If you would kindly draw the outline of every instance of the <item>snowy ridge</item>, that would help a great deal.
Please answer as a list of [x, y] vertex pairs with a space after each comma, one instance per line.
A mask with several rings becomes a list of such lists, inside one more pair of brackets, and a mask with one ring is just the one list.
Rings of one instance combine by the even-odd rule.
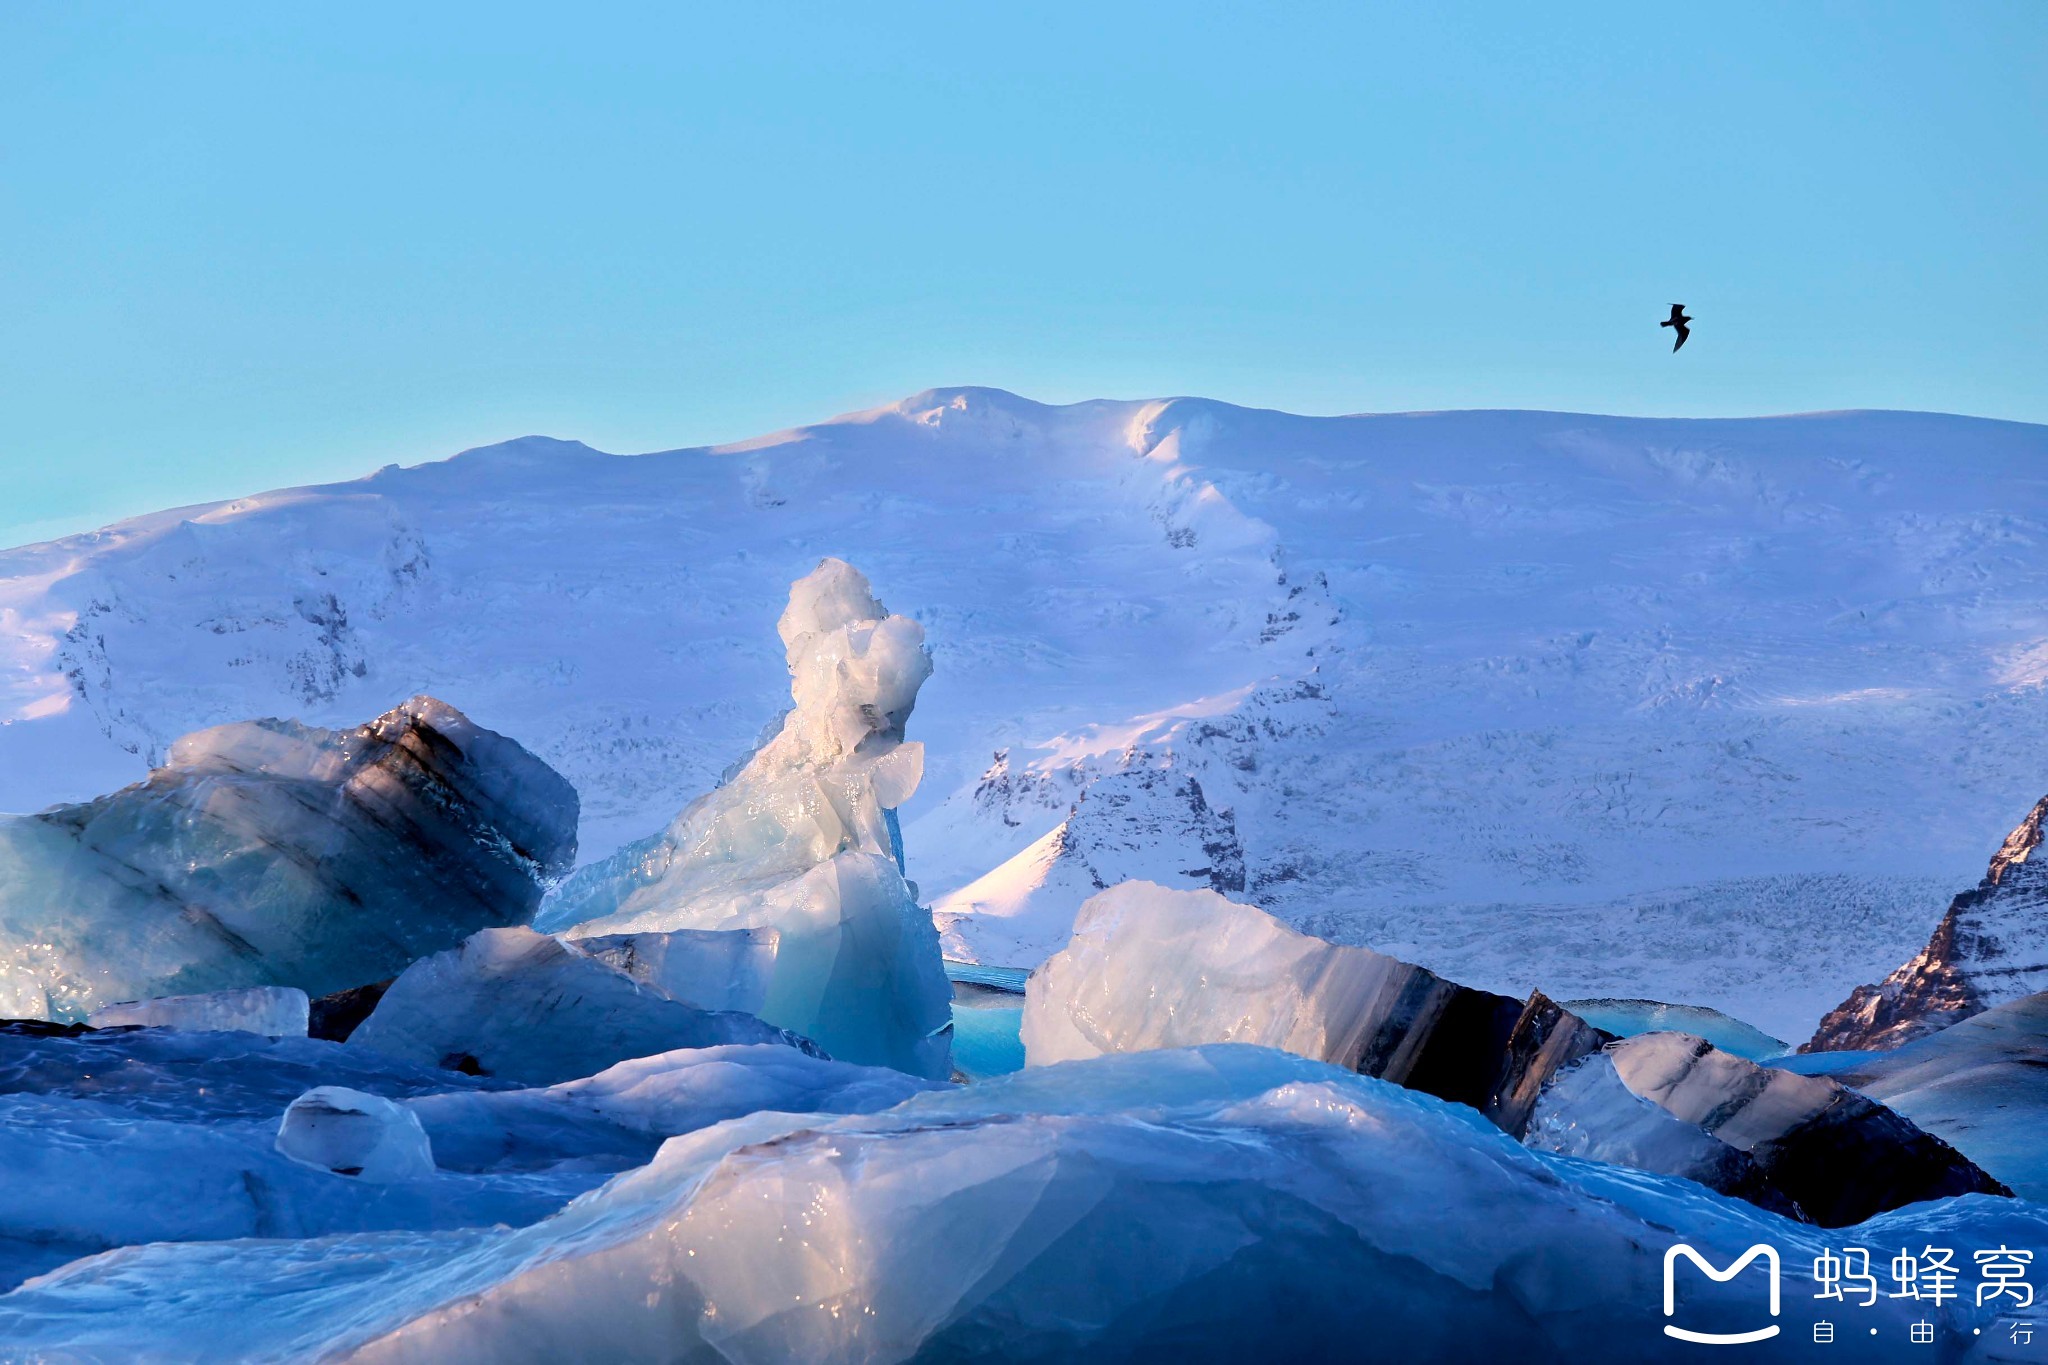
[[1095, 882], [1140, 875], [1181, 887], [1228, 884], [1291, 920], [1498, 991], [1673, 999], [1727, 1010], [1781, 1036], [1805, 1037], [1823, 1008], [1912, 955], [1943, 893], [1980, 870], [1983, 843], [2042, 790], [2048, 696], [2048, 428], [1905, 412], [1690, 422], [1490, 411], [1310, 419], [1193, 399], [1044, 406], [989, 389], [953, 389], [732, 446], [626, 458], [533, 437], [347, 483], [159, 514], [0, 556], [0, 810], [89, 796], [134, 780], [177, 734], [255, 714], [341, 724], [427, 691], [532, 748], [584, 794], [583, 856], [650, 834], [761, 732], [783, 663], [756, 627], [824, 554], [847, 557], [927, 633], [936, 667], [917, 709], [928, 775], [903, 817], [910, 874], [948, 925], [951, 948], [994, 962], [1035, 962]]

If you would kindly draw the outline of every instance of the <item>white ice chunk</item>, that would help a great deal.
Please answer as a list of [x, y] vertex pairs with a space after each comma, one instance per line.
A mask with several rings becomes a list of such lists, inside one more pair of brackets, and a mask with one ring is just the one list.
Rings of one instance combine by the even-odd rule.
[[904, 739], [904, 727], [931, 667], [917, 622], [885, 613], [857, 569], [829, 558], [794, 586], [780, 625], [795, 704], [777, 731], [728, 782], [689, 805], [666, 831], [578, 874], [552, 895], [537, 923], [579, 939], [682, 930], [776, 930], [779, 936], [761, 1017], [813, 1039], [834, 1057], [940, 1079], [949, 1075], [950, 994], [931, 917], [902, 875], [902, 851], [893, 811], [914, 792], [922, 769], [922, 746]]
[[305, 1037], [308, 1030], [309, 1000], [305, 992], [295, 987], [263, 986], [243, 989], [124, 1002], [97, 1009], [85, 1021], [94, 1028], [136, 1025], [174, 1028], [189, 1031], [241, 1031], [273, 1037]]
[[425, 1178], [434, 1174], [435, 1165], [429, 1141], [420, 1121], [409, 1109], [377, 1096], [340, 1086], [320, 1086], [295, 1099], [282, 1116], [275, 1142], [277, 1151], [295, 1161], [373, 1183]]
[[420, 960], [400, 975], [345, 1046], [371, 1049], [393, 1057], [543, 1086], [590, 1075], [623, 1060], [686, 1048], [738, 1043], [801, 1043], [797, 1038], [747, 1013], [705, 1011], [672, 1000], [551, 936], [516, 927], [481, 931], [455, 949]]

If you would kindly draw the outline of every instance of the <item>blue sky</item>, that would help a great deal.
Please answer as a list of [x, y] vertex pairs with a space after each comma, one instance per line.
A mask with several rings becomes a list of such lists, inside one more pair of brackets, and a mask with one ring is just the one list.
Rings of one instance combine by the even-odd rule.
[[[2048, 4], [1209, 4], [137, 6], [14, 1], [0, 9], [0, 545], [166, 505], [357, 473], [536, 430], [626, 451], [735, 439], [946, 384], [987, 383], [1050, 401], [1188, 393], [1309, 412], [1512, 406], [1685, 416], [1893, 406], [2048, 421]], [[1654, 324], [1677, 299], [1700, 320], [1681, 356]]]

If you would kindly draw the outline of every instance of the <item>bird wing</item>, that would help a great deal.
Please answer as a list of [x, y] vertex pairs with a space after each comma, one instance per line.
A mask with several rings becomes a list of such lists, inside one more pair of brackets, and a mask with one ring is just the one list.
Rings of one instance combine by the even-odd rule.
[[1676, 337], [1673, 349], [1674, 353], [1684, 345], [1689, 336], [1689, 327], [1680, 322], [1675, 325]]
[[1684, 305], [1675, 303], [1671, 307], [1670, 319], [1673, 324], [1677, 324], [1684, 314]]

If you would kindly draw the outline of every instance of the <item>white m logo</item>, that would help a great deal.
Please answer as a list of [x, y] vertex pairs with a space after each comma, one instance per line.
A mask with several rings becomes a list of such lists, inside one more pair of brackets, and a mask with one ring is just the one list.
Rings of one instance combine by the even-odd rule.
[[[1725, 1270], [1717, 1270], [1690, 1245], [1680, 1243], [1668, 1248], [1663, 1260], [1663, 1307], [1667, 1318], [1676, 1312], [1675, 1265], [1682, 1254], [1712, 1281], [1726, 1283], [1760, 1257], [1764, 1259], [1769, 1269], [1769, 1313], [1774, 1318], [1780, 1313], [1780, 1262], [1775, 1248], [1767, 1244], [1753, 1245]], [[1666, 1324], [1663, 1330], [1668, 1337], [1701, 1344], [1728, 1345], [1758, 1342], [1776, 1336], [1780, 1329], [1776, 1323], [1750, 1332], [1719, 1334], [1697, 1332]]]

